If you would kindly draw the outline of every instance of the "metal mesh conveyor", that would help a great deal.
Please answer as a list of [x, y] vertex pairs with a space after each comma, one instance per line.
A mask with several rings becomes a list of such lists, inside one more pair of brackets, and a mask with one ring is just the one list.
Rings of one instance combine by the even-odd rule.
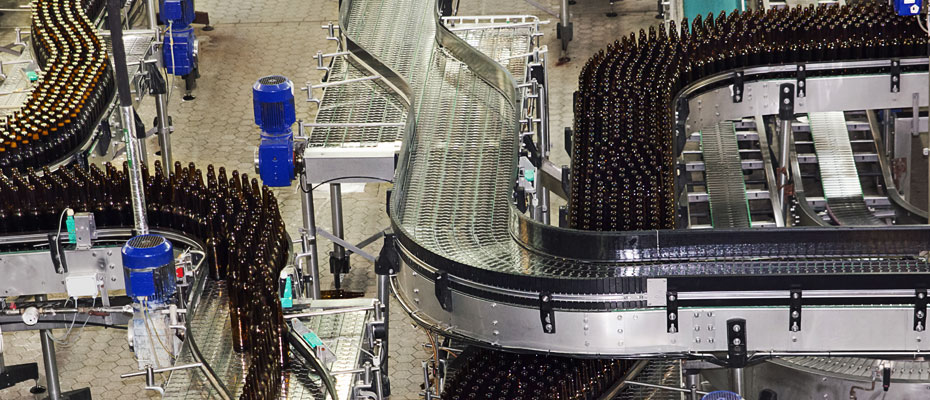
[[880, 225], [883, 223], [875, 217], [865, 204], [862, 188], [859, 179], [847, 128], [846, 120], [843, 112], [809, 113], [811, 132], [816, 150], [824, 194], [827, 202], [829, 211], [841, 225]]
[[751, 224], [748, 205], [745, 192], [745, 183], [737, 138], [735, 133], [734, 124], [730, 121], [726, 121], [701, 129], [701, 147], [705, 164], [706, 186], [709, 197], [712, 222], [715, 228], [749, 228]]
[[[319, 124], [360, 123], [403, 123], [406, 119], [406, 107], [398, 95], [374, 81], [360, 81], [353, 83], [328, 87], [324, 92], [315, 122]], [[311, 129], [308, 147], [373, 147], [383, 143], [399, 149], [403, 131], [403, 126], [380, 125], [367, 127], [353, 126], [338, 127], [332, 126], [316, 126]], [[327, 81], [342, 81], [370, 76], [369, 72], [361, 70], [343, 57], [339, 56], [334, 59]]]

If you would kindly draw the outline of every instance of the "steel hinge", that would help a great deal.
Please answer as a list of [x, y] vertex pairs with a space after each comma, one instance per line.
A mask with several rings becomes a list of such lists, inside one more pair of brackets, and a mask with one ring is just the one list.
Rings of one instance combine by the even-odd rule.
[[451, 312], [452, 310], [452, 300], [449, 277], [448, 273], [444, 272], [438, 272], [434, 282], [436, 297], [442, 309]]
[[547, 292], [542, 292], [539, 296], [539, 300], [540, 318], [544, 334], [554, 334], [556, 330], [554, 318], [554, 313], [551, 294]]
[[797, 332], [801, 330], [802, 304], [802, 293], [801, 289], [790, 289], [789, 308], [789, 330], [792, 332]]

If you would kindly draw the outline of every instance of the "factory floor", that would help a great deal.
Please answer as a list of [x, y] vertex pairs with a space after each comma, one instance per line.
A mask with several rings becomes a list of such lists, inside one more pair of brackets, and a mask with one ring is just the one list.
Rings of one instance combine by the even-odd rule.
[[[333, 42], [326, 41], [321, 25], [337, 19], [338, 0], [199, 0], [196, 9], [209, 12], [214, 31], [195, 30], [200, 42], [201, 77], [193, 101], [181, 102], [183, 82], [176, 80], [168, 107], [176, 130], [171, 136], [174, 160], [195, 163], [203, 169], [208, 163], [253, 174], [253, 154], [259, 139], [252, 112], [251, 86], [258, 77], [277, 73], [289, 77], [298, 85], [320, 81], [323, 72], [315, 70], [315, 61], [311, 57], [317, 50], [334, 51]], [[465, 0], [460, 3], [459, 15], [536, 15], [552, 22], [544, 27], [543, 43], [549, 45], [550, 121], [553, 133], [552, 160], [557, 164], [568, 164], [561, 130], [572, 123], [572, 92], [576, 89], [578, 72], [591, 55], [622, 36], [657, 23], [655, 0], [624, 0], [611, 5], [605, 0], [579, 0], [571, 9], [575, 32], [567, 55], [572, 61], [557, 66], [561, 48], [555, 32], [558, 10], [559, 2], [551, 0]], [[136, 370], [124, 330], [75, 327], [69, 347], [58, 346], [57, 354], [63, 390], [90, 386], [94, 399], [125, 399], [159, 396], [152, 392], [145, 392], [143, 378], [120, 379], [118, 375]], [[391, 307], [390, 368], [392, 399], [417, 399], [422, 380], [421, 362], [433, 355], [423, 347], [426, 337], [394, 302]], [[349, 242], [358, 242], [390, 225], [384, 208], [387, 184], [346, 184], [342, 186], [346, 237]], [[38, 332], [3, 332], [6, 365], [38, 361], [41, 375], [40, 384], [45, 386]], [[375, 296], [375, 276], [371, 262], [357, 256], [351, 258], [351, 272], [344, 279], [344, 288]], [[296, 186], [276, 190], [290, 234], [295, 238], [302, 223]], [[317, 223], [330, 231], [330, 190], [324, 185], [314, 191]], [[0, 392], [0, 399], [32, 399], [30, 381]], [[326, 254], [333, 246], [324, 239], [320, 244], [323, 289], [333, 287]], [[298, 102], [298, 117], [310, 122], [315, 112], [314, 104]], [[150, 101], [139, 109], [144, 121], [151, 123], [153, 111]], [[23, 1], [0, 0], [0, 8], [15, 7]], [[380, 240], [364, 249], [376, 255], [381, 247]], [[0, 29], [0, 42], [8, 43], [11, 31]], [[156, 142], [149, 140], [148, 152], [158, 151]], [[9, 26], [9, 18], [0, 16], [0, 27]], [[604, 15], [612, 10], [620, 15], [612, 19]], [[562, 202], [554, 198], [553, 211]], [[55, 336], [64, 336], [64, 330], [55, 330]], [[17, 18], [16, 26], [22, 26], [23, 18]], [[158, 158], [151, 153], [150, 162]], [[531, 4], [539, 4], [545, 11]]]

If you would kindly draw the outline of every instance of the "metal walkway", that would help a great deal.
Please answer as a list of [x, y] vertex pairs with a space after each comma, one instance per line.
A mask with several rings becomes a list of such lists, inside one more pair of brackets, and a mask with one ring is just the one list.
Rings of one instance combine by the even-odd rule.
[[701, 146], [705, 167], [705, 182], [709, 199], [712, 224], [716, 228], [751, 228], [751, 221], [746, 194], [745, 182], [738, 143], [733, 122], [725, 121], [705, 128], [701, 130]]
[[843, 112], [809, 113], [811, 133], [817, 157], [824, 194], [827, 201], [828, 211], [837, 222], [842, 225], [884, 225], [881, 221], [873, 215], [865, 203], [850, 140], [845, 117]]

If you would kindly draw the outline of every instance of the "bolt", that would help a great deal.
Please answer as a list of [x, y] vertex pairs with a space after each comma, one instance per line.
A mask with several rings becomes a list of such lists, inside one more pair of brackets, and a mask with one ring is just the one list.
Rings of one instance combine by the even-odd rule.
[[498, 330], [494, 330], [493, 333], [493, 335], [497, 336], [498, 334], [499, 336], [499, 332]]
[[784, 104], [790, 104], [790, 99], [786, 99], [788, 98], [784, 99]]
[[695, 343], [701, 343], [701, 339], [700, 337], [696, 337], [695, 339]]
[[96, 252], [92, 252], [92, 257], [96, 257], [97, 256]]
[[585, 324], [583, 328], [586, 331], [590, 330], [589, 329], [589, 325]]
[[677, 319], [677, 315], [674, 313], [670, 313], [668, 317], [669, 320], [673, 321]]
[[698, 312], [694, 312], [694, 318], [698, 318], [700, 317], [700, 313]]
[[416, 294], [417, 294], [419, 293], [419, 289], [416, 288], [412, 291]]
[[737, 324], [738, 325], [733, 325], [732, 330], [735, 332], [740, 332], [741, 328], [741, 326]]
[[623, 329], [618, 329], [617, 332], [619, 334], [623, 334]]
[[924, 312], [922, 311], [917, 311], [916, 316], [918, 318], [924, 318]]
[[793, 336], [792, 338], [792, 342], [797, 342], [797, 340], [798, 340], [796, 336]]
[[[926, 293], [920, 292], [922, 293], [918, 293], [918, 298], [921, 299], [925, 298], [926, 297]], [[925, 153], [929, 150], [929, 149], [925, 149]]]
[[498, 323], [498, 321], [497, 320], [493, 320], [492, 323], [492, 325], [497, 325]]
[[622, 320], [623, 316], [620, 314], [617, 315], [617, 320]]
[[700, 326], [694, 326], [694, 331], [700, 331]]
[[734, 346], [738, 346], [742, 344], [741, 340], [738, 338], [734, 338], [732, 342]]
[[586, 341], [585, 344], [586, 347], [590, 346], [590, 342], [588, 341]]
[[799, 293], [795, 293], [797, 292], [793, 293], [792, 294], [792, 298], [796, 299], [799, 298]]
[[802, 88], [804, 87], [804, 83], [806, 82], [802, 81], [799, 81], [798, 84], [799, 87]]
[[116, 282], [116, 277], [111, 277], [111, 281], [114, 282]]
[[791, 315], [793, 319], [794, 317], [795, 319], [799, 317], [799, 315], [800, 315], [798, 311], [792, 311]]
[[708, 343], [713, 344], [715, 340], [713, 337], [709, 337], [711, 338], [708, 338]]
[[789, 94], [790, 90], [788, 87], [785, 87], [783, 91], [783, 92], [787, 94], [788, 92]]
[[552, 324], [547, 324], [545, 325], [545, 329], [547, 332], [551, 332], [553, 327]]
[[674, 301], [672, 302], [676, 301], [677, 297], [673, 294], [671, 296], [670, 294], [668, 298], [669, 300], [670, 301]]

